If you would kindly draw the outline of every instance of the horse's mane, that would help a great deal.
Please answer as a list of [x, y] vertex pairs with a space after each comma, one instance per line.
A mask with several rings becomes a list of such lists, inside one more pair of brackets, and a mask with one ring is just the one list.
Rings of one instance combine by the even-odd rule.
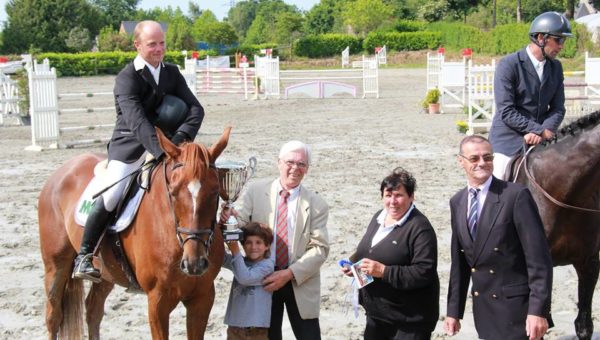
[[183, 143], [180, 147], [182, 150], [182, 157], [184, 165], [184, 176], [191, 178], [203, 178], [204, 174], [206, 174], [210, 164], [210, 160], [209, 156], [208, 151], [203, 145], [198, 144], [191, 142], [193, 143]]
[[553, 141], [556, 142], [568, 136], [573, 136], [579, 133], [588, 127], [597, 125], [600, 121], [600, 110], [591, 113], [578, 119], [559, 129]]

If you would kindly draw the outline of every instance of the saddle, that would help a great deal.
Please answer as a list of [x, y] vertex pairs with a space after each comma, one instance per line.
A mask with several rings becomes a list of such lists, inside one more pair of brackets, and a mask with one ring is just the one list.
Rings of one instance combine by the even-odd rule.
[[[143, 293], [135, 275], [127, 259], [120, 237], [120, 232], [124, 231], [131, 223], [135, 217], [145, 192], [150, 189], [150, 176], [157, 162], [146, 162], [138, 171], [121, 180], [127, 181], [125, 189], [118, 203], [113, 216], [110, 220], [103, 238], [105, 238], [112, 250], [113, 254], [129, 284], [127, 291], [135, 293]], [[94, 177], [87, 186], [78, 203], [75, 213], [75, 220], [81, 227], [85, 226], [88, 214], [92, 207], [96, 196], [111, 186], [114, 183], [107, 184], [107, 174], [106, 167], [109, 160], [103, 160], [96, 165], [94, 169]], [[98, 244], [98, 248], [102, 246], [103, 242], [101, 240]]]

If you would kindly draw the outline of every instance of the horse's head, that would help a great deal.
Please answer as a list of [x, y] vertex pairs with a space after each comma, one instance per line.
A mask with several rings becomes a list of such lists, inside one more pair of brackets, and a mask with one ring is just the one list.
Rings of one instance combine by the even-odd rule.
[[180, 267], [185, 274], [199, 276], [205, 273], [209, 266], [208, 257], [215, 230], [216, 220], [216, 213], [218, 206], [219, 181], [214, 162], [227, 145], [231, 128], [227, 127], [219, 140], [208, 149], [202, 145], [193, 143], [185, 143], [178, 147], [171, 142], [158, 128], [157, 133], [161, 147], [166, 152], [166, 158], [164, 162], [164, 175], [166, 180], [169, 199], [170, 209], [173, 216], [177, 237], [183, 250]]

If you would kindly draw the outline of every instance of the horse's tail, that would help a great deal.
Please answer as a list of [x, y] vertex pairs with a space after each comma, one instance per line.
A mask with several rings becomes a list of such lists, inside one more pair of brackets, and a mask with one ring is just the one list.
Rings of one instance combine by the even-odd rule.
[[84, 294], [83, 280], [69, 278], [67, 282], [62, 302], [63, 316], [59, 332], [59, 339], [65, 339], [69, 340], [73, 339], [82, 339], [83, 327], [83, 292]]

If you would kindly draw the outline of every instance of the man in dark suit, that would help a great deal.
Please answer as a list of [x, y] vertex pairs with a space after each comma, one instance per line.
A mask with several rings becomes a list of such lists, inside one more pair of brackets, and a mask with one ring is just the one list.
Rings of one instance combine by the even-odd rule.
[[552, 264], [549, 249], [537, 207], [528, 189], [518, 184], [502, 181], [492, 176], [494, 155], [490, 143], [482, 136], [467, 136], [461, 142], [458, 160], [467, 175], [468, 185], [450, 199], [452, 233], [451, 246], [451, 267], [447, 306], [447, 315], [444, 324], [447, 335], [455, 335], [460, 329], [459, 319], [463, 317], [470, 277], [472, 281], [471, 291], [475, 324], [479, 338], [488, 340], [499, 339], [540, 339], [551, 325], [550, 308], [552, 285]]
[[496, 69], [494, 79], [494, 93], [496, 108], [489, 137], [494, 151], [494, 176], [503, 180], [506, 168], [511, 158], [522, 149], [523, 144], [534, 145], [546, 140], [553, 138], [565, 115], [564, 79], [562, 65], [556, 58], [564, 45], [566, 38], [572, 36], [569, 21], [562, 15], [556, 12], [546, 12], [535, 18], [530, 28], [529, 35], [531, 41], [527, 47], [502, 59]]
[[[174, 126], [171, 131], [163, 131], [176, 144], [194, 140], [204, 118], [204, 110], [187, 85], [177, 66], [163, 63], [165, 51], [165, 36], [159, 23], [152, 21], [141, 21], [136, 27], [134, 33], [134, 45], [138, 52], [136, 58], [121, 71], [116, 78], [114, 90], [117, 119], [112, 137], [108, 145], [108, 182], [113, 183], [129, 174], [140, 166], [144, 161], [148, 153], [158, 160], [165, 154], [159, 145], [154, 126]], [[95, 202], [86, 223], [79, 253], [75, 260], [73, 277], [87, 279], [96, 282], [100, 281], [100, 272], [92, 265], [92, 255], [97, 243], [105, 228], [111, 213], [116, 207], [126, 185], [126, 181], [121, 181], [102, 194]], [[165, 108], [167, 101], [173, 101], [181, 109], [174, 113]]]

